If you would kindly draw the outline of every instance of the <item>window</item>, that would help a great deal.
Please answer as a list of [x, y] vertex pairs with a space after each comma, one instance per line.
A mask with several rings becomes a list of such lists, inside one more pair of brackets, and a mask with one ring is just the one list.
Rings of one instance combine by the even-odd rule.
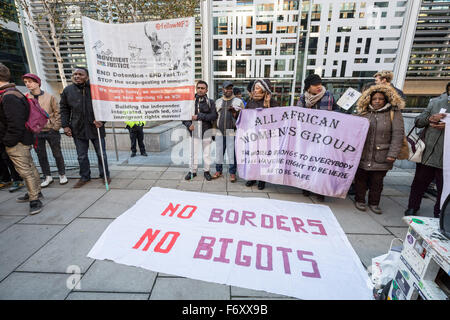
[[215, 60], [214, 63], [214, 71], [227, 71], [227, 61], [225, 60]]
[[236, 63], [236, 77], [239, 78], [245, 78], [246, 76], [246, 60], [237, 60]]
[[344, 53], [348, 52], [349, 47], [350, 37], [345, 37], [344, 47], [344, 51], [343, 51]]
[[256, 32], [257, 34], [261, 34], [272, 33], [272, 21], [258, 21], [256, 24]]
[[214, 50], [222, 50], [223, 48], [222, 39], [214, 39]]
[[340, 51], [341, 37], [336, 37], [336, 41], [335, 52], [339, 52]]
[[255, 44], [258, 45], [267, 45], [267, 38], [256, 38], [255, 40]]
[[275, 59], [275, 71], [285, 71], [286, 65], [286, 61], [281, 59], [277, 59], [276, 61]]
[[371, 40], [371, 38], [367, 38], [366, 41], [365, 49], [364, 53], [366, 54], [369, 54], [370, 50]]
[[346, 65], [347, 61], [342, 61], [341, 68], [340, 77], [345, 77]]
[[246, 39], [246, 50], [252, 50], [252, 39]]
[[384, 8], [389, 6], [389, 2], [388, 1], [385, 1], [381, 2], [375, 2], [374, 5], [375, 8]]
[[[280, 55], [294, 55], [295, 53], [295, 43], [281, 43], [280, 46]], [[316, 37], [315, 39], [317, 39]]]

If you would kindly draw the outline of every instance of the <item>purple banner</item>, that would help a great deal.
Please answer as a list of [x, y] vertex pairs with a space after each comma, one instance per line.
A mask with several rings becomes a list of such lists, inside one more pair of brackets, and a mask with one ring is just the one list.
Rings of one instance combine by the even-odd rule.
[[330, 111], [318, 110], [296, 107], [279, 107], [266, 109], [244, 109], [241, 113], [237, 122], [236, 141], [236, 154], [239, 176], [247, 180], [259, 180], [277, 184], [293, 186], [327, 196], [345, 198], [358, 167], [370, 123], [364, 118]]

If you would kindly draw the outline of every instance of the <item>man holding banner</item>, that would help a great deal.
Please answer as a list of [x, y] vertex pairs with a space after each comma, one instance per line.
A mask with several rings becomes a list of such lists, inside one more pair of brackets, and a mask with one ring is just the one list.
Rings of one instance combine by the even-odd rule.
[[214, 179], [219, 178], [222, 174], [225, 150], [228, 156], [229, 171], [230, 177], [230, 182], [234, 183], [236, 180], [236, 160], [234, 139], [234, 135], [236, 128], [236, 120], [238, 117], [239, 113], [244, 107], [243, 101], [233, 95], [233, 84], [230, 80], [223, 83], [223, 97], [216, 101], [216, 108], [218, 115], [217, 126], [222, 136], [216, 137], [216, 151], [217, 157], [216, 168], [216, 172], [213, 177]]
[[[98, 164], [101, 178], [104, 178], [105, 171], [108, 183], [111, 181], [107, 162], [105, 140], [105, 133], [104, 122], [96, 121], [93, 110], [89, 80], [89, 74], [87, 69], [79, 67], [74, 70], [72, 77], [73, 83], [64, 89], [61, 95], [60, 108], [62, 126], [66, 135], [74, 138], [74, 142], [76, 147], [80, 169], [80, 179], [74, 186], [74, 188], [80, 188], [90, 181], [91, 177], [90, 165], [88, 155], [89, 139], [94, 146], [98, 159]], [[102, 159], [102, 151], [104, 157], [105, 169], [103, 168]], [[101, 138], [98, 137], [97, 129], [99, 129]]]

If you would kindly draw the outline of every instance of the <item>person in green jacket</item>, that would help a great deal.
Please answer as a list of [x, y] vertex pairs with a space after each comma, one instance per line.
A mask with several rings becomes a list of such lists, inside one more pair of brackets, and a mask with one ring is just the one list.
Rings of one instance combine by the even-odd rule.
[[126, 121], [126, 127], [128, 130], [130, 135], [131, 145], [131, 157], [135, 157], [136, 155], [137, 150], [136, 145], [136, 141], [138, 142], [141, 155], [143, 156], [147, 156], [144, 143], [144, 134], [143, 129], [146, 123], [145, 121]]
[[405, 216], [416, 214], [420, 207], [421, 201], [424, 194], [431, 182], [435, 179], [437, 190], [436, 202], [434, 208], [434, 217], [437, 218], [440, 216], [440, 201], [443, 188], [443, 160], [444, 138], [445, 123], [441, 120], [446, 117], [446, 113], [450, 113], [450, 83], [447, 83], [446, 92], [437, 98], [431, 99], [428, 106], [415, 120], [416, 127], [421, 128], [425, 128], [425, 133], [424, 138], [425, 148], [423, 152], [421, 162], [416, 164], [416, 169], [414, 179], [411, 186], [411, 190], [408, 203], [408, 209], [404, 212]]

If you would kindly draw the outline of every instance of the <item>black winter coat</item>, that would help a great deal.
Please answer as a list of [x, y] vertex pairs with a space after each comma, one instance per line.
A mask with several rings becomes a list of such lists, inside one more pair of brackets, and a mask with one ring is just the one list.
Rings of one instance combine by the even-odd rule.
[[16, 89], [14, 84], [8, 84], [0, 88], [0, 91], [7, 89], [10, 89], [2, 95], [0, 106], [0, 140], [6, 147], [13, 147], [19, 143], [19, 142], [25, 145], [32, 145], [34, 142], [34, 136], [32, 132], [25, 128], [25, 123], [27, 122], [29, 115], [29, 105], [27, 99], [21, 92]]
[[[97, 129], [93, 122], [95, 119], [92, 103], [91, 92], [89, 82], [84, 83], [86, 84], [80, 85], [73, 84], [66, 87], [61, 94], [60, 109], [62, 128], [70, 127], [72, 132], [73, 137], [83, 139], [94, 139], [98, 138]], [[105, 136], [105, 130], [104, 125], [100, 129], [100, 134], [103, 139]]]
[[[217, 118], [218, 116], [214, 100], [208, 98], [207, 96], [201, 99], [196, 95], [195, 104], [195, 115], [197, 115], [199, 121], [202, 121], [202, 138], [206, 131], [213, 127], [213, 123]], [[192, 121], [183, 121], [183, 123], [188, 129], [192, 125]], [[191, 131], [188, 132], [192, 135]]]

